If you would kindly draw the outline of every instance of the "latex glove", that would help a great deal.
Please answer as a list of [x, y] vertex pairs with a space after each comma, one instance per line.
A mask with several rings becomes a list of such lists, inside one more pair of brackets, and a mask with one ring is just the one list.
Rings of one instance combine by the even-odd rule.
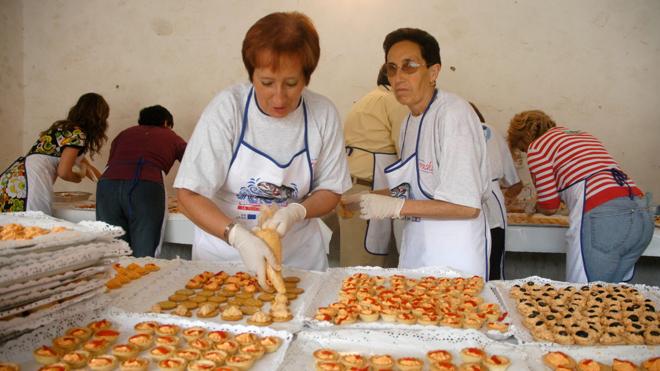
[[536, 213], [536, 202], [535, 200], [531, 200], [533, 201], [529, 201], [525, 206], [525, 210], [524, 208], [525, 214], [526, 214], [530, 216]]
[[363, 191], [361, 192], [342, 196], [340, 201], [338, 205], [338, 215], [343, 218], [352, 218], [355, 212], [360, 210], [360, 197], [365, 194], [370, 193], [367, 191]]
[[272, 252], [264, 241], [242, 226], [237, 223], [230, 231], [228, 237], [229, 244], [238, 250], [242, 260], [248, 270], [256, 273], [259, 284], [263, 288], [269, 287], [266, 280], [266, 268], [264, 260], [276, 270], [282, 269], [277, 262]]
[[366, 194], [360, 196], [360, 218], [365, 220], [372, 219], [400, 218], [400, 212], [404, 204], [405, 199], [375, 194]]
[[263, 229], [275, 229], [282, 237], [286, 234], [294, 224], [303, 220], [306, 215], [306, 208], [302, 205], [298, 203], [291, 203], [285, 207], [281, 208], [275, 212], [273, 216], [265, 221], [262, 226]]

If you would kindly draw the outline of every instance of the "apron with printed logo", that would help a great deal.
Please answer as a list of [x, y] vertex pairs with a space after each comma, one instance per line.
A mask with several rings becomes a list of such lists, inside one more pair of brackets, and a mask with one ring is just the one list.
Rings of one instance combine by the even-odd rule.
[[[257, 225], [257, 219], [261, 206], [274, 204], [280, 207], [285, 207], [291, 202], [300, 202], [310, 192], [313, 176], [308, 140], [308, 126], [306, 103], [302, 102], [305, 130], [305, 147], [293, 155], [289, 162], [280, 164], [263, 152], [247, 143], [244, 139], [248, 127], [248, 113], [253, 94], [251, 89], [245, 105], [239, 142], [233, 154], [225, 184], [221, 187], [217, 204], [223, 213], [246, 228], [251, 229]], [[307, 270], [326, 270], [328, 265], [325, 253], [329, 240], [323, 237], [323, 229], [319, 218], [304, 220], [292, 226], [282, 240], [284, 265]], [[193, 260], [241, 261], [238, 251], [221, 239], [196, 228], [192, 256]]]
[[[486, 219], [485, 213], [481, 212], [477, 218], [464, 220], [438, 220], [427, 218], [407, 218], [403, 231], [399, 263], [399, 268], [416, 268], [428, 266], [443, 266], [456, 269], [466, 274], [488, 277], [488, 268], [490, 249], [490, 236]], [[435, 99], [435, 94], [420, 121], [416, 137], [415, 150], [408, 158], [399, 160], [384, 171], [393, 196], [416, 200], [433, 200], [432, 196], [422, 188], [420, 181], [420, 172], [417, 155], [420, 141], [431, 138], [420, 138], [425, 116]], [[401, 152], [404, 153], [405, 139], [405, 134]], [[404, 130], [408, 130], [408, 120]]]

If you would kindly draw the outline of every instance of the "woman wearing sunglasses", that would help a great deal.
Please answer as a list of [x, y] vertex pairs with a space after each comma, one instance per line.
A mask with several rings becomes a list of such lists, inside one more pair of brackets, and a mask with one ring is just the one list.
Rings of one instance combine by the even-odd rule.
[[233, 86], [219, 93], [204, 110], [190, 140], [175, 182], [179, 204], [187, 215], [197, 226], [192, 254], [194, 259], [230, 261], [242, 260], [249, 270], [256, 272], [261, 286], [265, 284], [264, 259], [277, 268], [274, 258], [266, 244], [250, 231], [256, 224], [261, 205], [279, 205], [279, 209], [263, 226], [277, 230], [282, 237], [283, 264], [304, 269], [325, 270], [328, 264], [326, 254], [329, 238], [321, 238], [323, 227], [318, 218], [334, 209], [342, 193], [352, 187], [343, 146], [343, 136], [339, 115], [334, 105], [326, 98], [306, 89], [320, 56], [319, 37], [310, 19], [299, 12], [283, 13], [279, 12], [262, 17], [248, 31], [243, 41], [242, 56], [251, 83]]
[[389, 81], [398, 101], [408, 107], [411, 112], [402, 124], [400, 139], [401, 160], [385, 169], [389, 189], [358, 196], [362, 219], [405, 218], [399, 262], [399, 268], [414, 268], [426, 266], [446, 266], [471, 274], [488, 277], [488, 266], [490, 237], [484, 213], [480, 212], [489, 188], [489, 180], [485, 139], [477, 116], [467, 101], [454, 94], [436, 88], [436, 82], [441, 66], [439, 46], [433, 36], [420, 29], [403, 28], [388, 34], [383, 44]]

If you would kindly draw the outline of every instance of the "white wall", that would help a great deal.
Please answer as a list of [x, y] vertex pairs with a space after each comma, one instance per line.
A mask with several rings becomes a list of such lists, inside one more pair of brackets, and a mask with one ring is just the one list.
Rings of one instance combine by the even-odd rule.
[[[7, 44], [20, 55], [14, 41], [23, 38], [23, 64], [1, 69], [0, 78], [24, 83], [24, 111], [19, 99], [3, 91], [0, 112], [3, 127], [23, 116], [22, 150], [27, 150], [39, 131], [64, 115], [80, 94], [93, 90], [105, 96], [111, 107], [109, 138], [135, 122], [140, 107], [159, 103], [169, 108], [175, 115], [175, 130], [188, 139], [200, 112], [216, 92], [231, 84], [247, 80], [239, 52], [244, 33], [258, 18], [273, 11], [299, 10], [311, 16], [321, 36], [322, 58], [309, 87], [331, 98], [344, 116], [353, 102], [374, 85], [377, 70], [383, 60], [382, 39], [394, 28], [412, 26], [428, 30], [440, 42], [443, 66], [438, 85], [475, 102], [489, 122], [504, 132], [512, 115], [522, 110], [540, 107], [560, 123], [590, 132], [599, 137], [627, 172], [645, 189], [660, 195], [660, 108], [658, 103], [660, 84], [660, 2], [656, 0], [557, 0], [552, 2], [532, 0], [461, 1], [457, 0], [380, 1], [374, 0], [243, 1], [115, 0], [22, 1], [22, 35], [0, 36], [0, 50]], [[1, 0], [3, 21], [0, 31], [18, 29], [4, 23], [4, 15], [16, 7], [14, 1]], [[2, 145], [0, 151], [2, 160], [16, 156], [16, 148]], [[95, 162], [101, 167], [106, 163], [107, 146]], [[71, 185], [58, 181], [58, 189], [72, 189]], [[91, 184], [73, 187], [92, 189]]]
[[24, 123], [23, 118], [23, 35], [21, 29], [23, 24], [22, 17], [22, 5], [20, 0], [0, 0], [0, 131], [0, 172], [10, 165], [23, 151], [22, 140]]

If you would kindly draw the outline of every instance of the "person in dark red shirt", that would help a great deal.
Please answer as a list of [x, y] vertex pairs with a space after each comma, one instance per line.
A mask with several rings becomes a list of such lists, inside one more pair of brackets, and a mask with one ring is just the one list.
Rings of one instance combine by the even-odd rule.
[[139, 116], [138, 125], [125, 129], [112, 141], [109, 161], [97, 185], [96, 200], [96, 219], [122, 228], [127, 232], [122, 238], [129, 243], [135, 257], [150, 256], [157, 256], [160, 250], [162, 231], [167, 208], [163, 178], [169, 171], [176, 160], [181, 162], [187, 143], [172, 130], [174, 123], [172, 114], [164, 107], [157, 105], [141, 109]]

